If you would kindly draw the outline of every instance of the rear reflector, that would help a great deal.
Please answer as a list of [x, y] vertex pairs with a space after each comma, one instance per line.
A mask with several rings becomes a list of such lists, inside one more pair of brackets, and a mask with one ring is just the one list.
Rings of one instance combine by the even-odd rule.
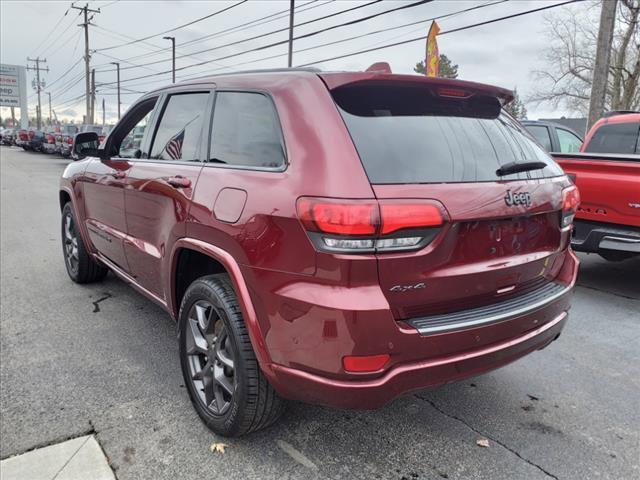
[[343, 366], [346, 372], [374, 372], [383, 368], [388, 361], [390, 357], [388, 354], [379, 354], [381, 355], [365, 356], [347, 356], [343, 357]]

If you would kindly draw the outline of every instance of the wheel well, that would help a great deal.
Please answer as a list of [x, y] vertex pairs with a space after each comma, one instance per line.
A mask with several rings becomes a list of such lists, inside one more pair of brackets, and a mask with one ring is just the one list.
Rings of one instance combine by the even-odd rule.
[[178, 312], [184, 294], [191, 283], [197, 279], [203, 276], [220, 273], [228, 273], [221, 263], [210, 257], [197, 251], [188, 249], [182, 249], [178, 254], [178, 258], [175, 275], [175, 303], [176, 313]]
[[61, 211], [67, 203], [71, 200], [70, 195], [65, 191], [63, 190], [59, 192], [59, 197], [60, 207]]

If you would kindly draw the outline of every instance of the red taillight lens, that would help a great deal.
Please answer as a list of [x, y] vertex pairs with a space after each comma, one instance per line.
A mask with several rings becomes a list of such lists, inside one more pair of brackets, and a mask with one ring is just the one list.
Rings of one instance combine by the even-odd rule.
[[389, 204], [381, 203], [380, 208], [382, 221], [381, 234], [385, 235], [402, 229], [440, 226], [443, 222], [443, 218], [441, 212], [435, 205], [429, 204]]
[[365, 372], [374, 372], [383, 368], [391, 357], [387, 354], [379, 354], [381, 355], [363, 356], [347, 356], [343, 357], [343, 366], [345, 371], [362, 373]]
[[53, 135], [48, 135], [47, 137], [47, 141], [49, 144], [53, 144], [55, 143], [55, 139]]
[[406, 250], [414, 250], [423, 247], [431, 241], [444, 222], [446, 213], [442, 204], [429, 200], [340, 200], [302, 197], [297, 201], [298, 216], [315, 246], [320, 250], [349, 253], [364, 253]]
[[72, 145], [73, 143], [73, 139], [72, 137], [68, 137], [67, 140], [67, 144]]
[[327, 200], [303, 199], [298, 201], [298, 213], [300, 218], [307, 230], [342, 235], [372, 235], [376, 233], [378, 223], [378, 205], [374, 202], [363, 203], [359, 202], [334, 202]]
[[34, 131], [30, 131], [29, 130], [28, 135], [29, 140], [31, 140], [35, 137], [35, 133]]
[[580, 203], [580, 197], [578, 188], [574, 185], [566, 188], [562, 191], [563, 204], [562, 205], [561, 227], [564, 228], [570, 226], [573, 222], [574, 217]]

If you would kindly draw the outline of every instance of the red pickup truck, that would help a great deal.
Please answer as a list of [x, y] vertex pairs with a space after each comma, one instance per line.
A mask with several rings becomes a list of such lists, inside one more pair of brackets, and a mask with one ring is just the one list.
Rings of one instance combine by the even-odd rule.
[[591, 128], [579, 153], [572, 154], [564, 153], [552, 154], [580, 190], [581, 204], [576, 215], [572, 240], [573, 250], [597, 253], [607, 260], [616, 261], [623, 260], [640, 254], [640, 112], [606, 116], [600, 120]]

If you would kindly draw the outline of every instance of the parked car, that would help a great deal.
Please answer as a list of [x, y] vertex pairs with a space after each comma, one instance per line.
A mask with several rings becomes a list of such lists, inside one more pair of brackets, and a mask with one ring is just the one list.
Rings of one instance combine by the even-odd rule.
[[[568, 246], [579, 194], [558, 165], [501, 106], [514, 98], [511, 90], [452, 79], [367, 72], [322, 73], [308, 68], [220, 75], [174, 85], [148, 93], [129, 109], [99, 149], [96, 132], [78, 133], [74, 149], [84, 160], [69, 164], [60, 185], [63, 253], [69, 277], [78, 284], [103, 279], [109, 269], [162, 307], [178, 322], [180, 363], [191, 402], [207, 426], [222, 435], [239, 435], [268, 426], [280, 416], [287, 399], [344, 408], [374, 409], [405, 393], [450, 382], [497, 368], [553, 343], [565, 325], [579, 262]], [[144, 125], [138, 156], [123, 140]]]
[[56, 136], [56, 132], [52, 129], [51, 129], [43, 133], [43, 140], [40, 149], [42, 153], [46, 153], [50, 154], [57, 153]]
[[16, 134], [17, 130], [14, 128], [8, 128], [10, 129], [5, 129], [2, 136], [2, 144], [5, 145], [10, 146], [15, 144]]
[[640, 113], [632, 113], [607, 116], [596, 122], [587, 135], [580, 154], [554, 154], [555, 158], [579, 188], [582, 202], [576, 214], [575, 226], [571, 243], [574, 250], [598, 254], [607, 260], [618, 261], [640, 255]]
[[555, 152], [568, 153], [580, 151], [583, 141], [582, 136], [568, 127], [551, 122], [543, 121], [523, 120], [522, 123], [525, 127], [540, 143], [548, 152]]
[[65, 158], [70, 156], [72, 150], [73, 144], [73, 140], [75, 135], [79, 129], [77, 125], [73, 124], [66, 124], [60, 126], [60, 132], [56, 138], [56, 142], [57, 148], [58, 153]]
[[45, 140], [45, 136], [44, 132], [32, 129], [24, 130], [26, 129], [21, 129], [18, 133], [18, 138], [15, 145], [22, 147], [26, 151], [42, 151], [42, 145]]

